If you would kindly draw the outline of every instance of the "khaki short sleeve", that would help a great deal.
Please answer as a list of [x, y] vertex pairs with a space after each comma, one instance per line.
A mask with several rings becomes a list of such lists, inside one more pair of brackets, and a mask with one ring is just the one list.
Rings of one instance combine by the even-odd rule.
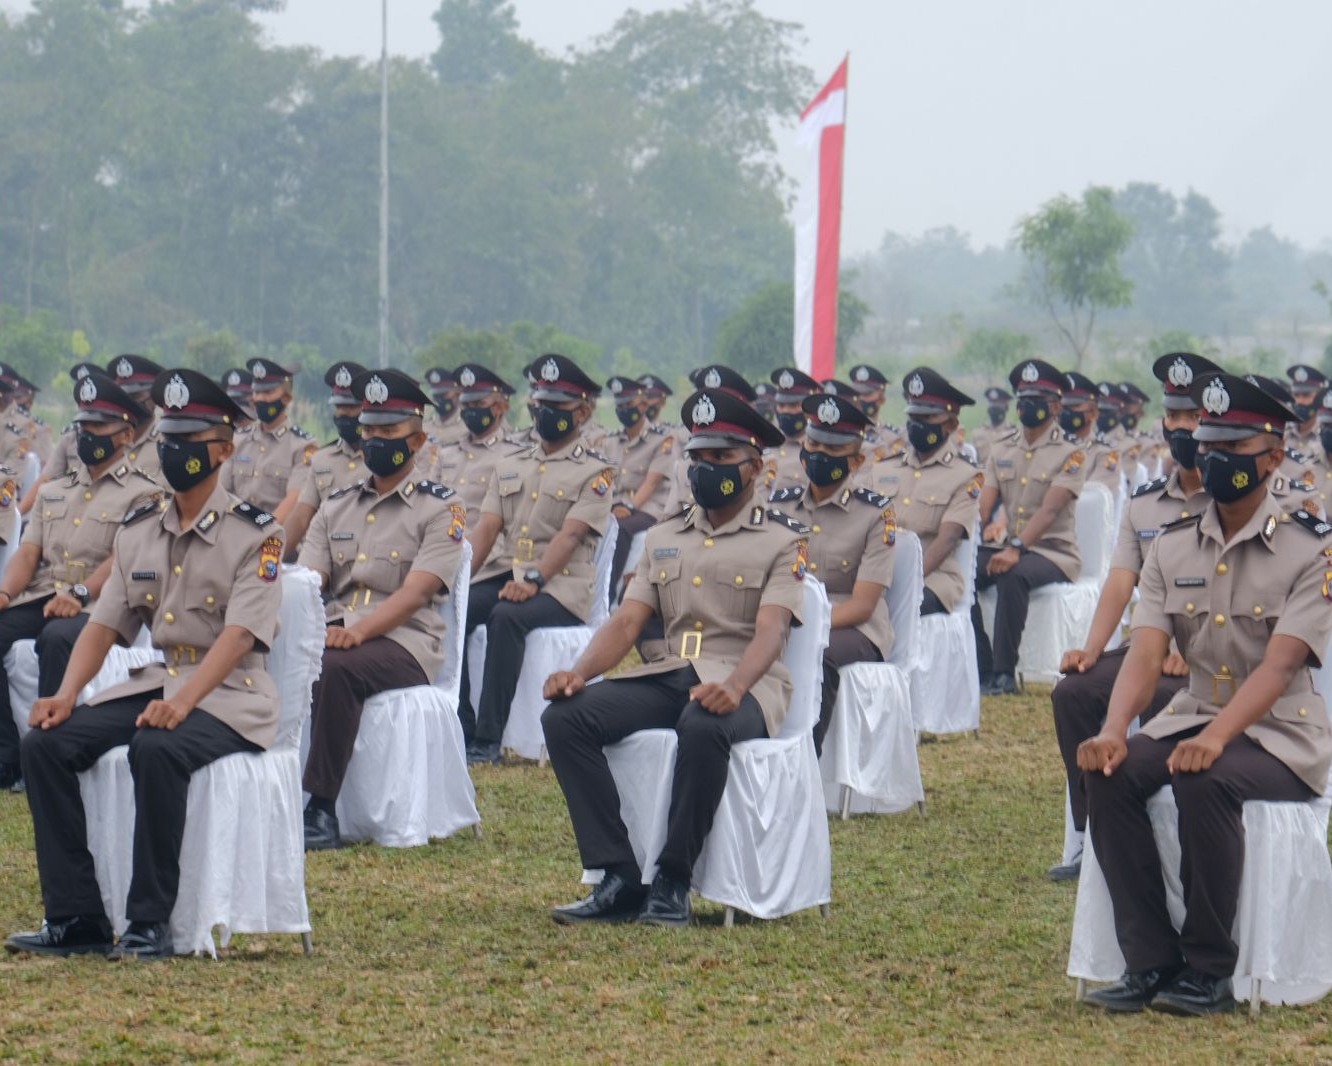
[[41, 496], [39, 495], [29, 513], [27, 526], [24, 530], [20, 543], [36, 545], [43, 548], [46, 530]]
[[1321, 666], [1324, 652], [1332, 635], [1332, 591], [1326, 591], [1332, 588], [1332, 557], [1320, 550], [1304, 566], [1292, 587], [1273, 634], [1293, 637], [1302, 641], [1309, 647], [1313, 661]]
[[673, 436], [668, 435], [656, 445], [648, 467], [648, 474], [657, 473], [669, 480], [673, 476], [677, 457], [676, 441]]
[[485, 496], [480, 509], [482, 514], [494, 514], [503, 518], [503, 512], [498, 491], [499, 475], [504, 468], [501, 463], [497, 468], [488, 485]]
[[[93, 607], [90, 620], [115, 631], [123, 644], [127, 646], [137, 639], [143, 623], [130, 606], [125, 573], [121, 561], [124, 557], [115, 549], [113, 564], [107, 579]], [[117, 534], [115, 544], [117, 550], [126, 531], [123, 527]]]
[[439, 579], [447, 592], [454, 584], [466, 531], [466, 508], [458, 499], [449, 501], [423, 500], [417, 506], [430, 505], [434, 512], [426, 524], [422, 542], [410, 570], [424, 572]]
[[1111, 561], [1110, 568], [1127, 570], [1135, 574], [1141, 573], [1144, 561], [1143, 541], [1138, 536], [1138, 531], [1134, 526], [1131, 519], [1133, 507], [1131, 497], [1125, 504]]
[[1090, 457], [1088, 451], [1082, 448], [1077, 448], [1069, 452], [1052, 479], [1051, 487], [1065, 488], [1076, 498], [1082, 491], [1089, 469]]
[[652, 551], [651, 537], [645, 548], [623, 598], [647, 605], [657, 614], [662, 614], [657, 586], [650, 581], [650, 571]]
[[1140, 600], [1132, 615], [1132, 629], [1147, 627], [1159, 630], [1170, 636], [1174, 636], [1172, 623], [1165, 609], [1166, 581], [1159, 560], [1159, 552], [1150, 552], [1142, 567], [1139, 585]]
[[808, 540], [803, 538], [793, 539], [778, 551], [770, 567], [760, 601], [760, 607], [771, 605], [786, 607], [792, 614], [794, 622], [801, 622], [803, 618], [804, 580], [807, 567]]
[[331, 579], [333, 571], [332, 551], [327, 522], [327, 509], [319, 507], [311, 521], [301, 545], [298, 556], [298, 563]]
[[581, 521], [599, 535], [603, 535], [607, 528], [617, 471], [609, 467], [599, 467], [593, 476], [585, 479], [573, 504], [565, 516], [565, 521], [572, 520]]
[[954, 523], [962, 527], [965, 537], [971, 537], [979, 515], [979, 498], [985, 482], [985, 475], [977, 470], [973, 476], [956, 488], [950, 498], [940, 523]]
[[880, 585], [886, 589], [891, 587], [894, 562], [894, 545], [886, 542], [885, 531], [895, 540], [897, 525], [891, 506], [881, 513], [879, 519], [870, 526], [864, 544], [856, 575], [856, 582], [869, 582]]
[[298, 503], [306, 505], [317, 510], [322, 502], [320, 497], [316, 479], [311, 472], [303, 481], [299, 490]]
[[280, 580], [276, 575], [270, 580], [266, 557], [282, 559], [284, 534], [280, 526], [274, 523], [264, 527], [261, 536], [247, 536], [233, 550], [224, 539], [218, 546], [219, 562], [230, 556], [234, 563], [232, 587], [225, 614], [224, 625], [239, 627], [251, 633], [264, 650], [270, 649], [276, 633], [280, 600]]

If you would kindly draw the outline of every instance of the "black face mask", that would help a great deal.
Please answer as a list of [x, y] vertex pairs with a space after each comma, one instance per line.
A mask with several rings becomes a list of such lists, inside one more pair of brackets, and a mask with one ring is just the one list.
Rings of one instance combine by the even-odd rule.
[[278, 419], [286, 409], [286, 403], [280, 399], [275, 401], [257, 402], [255, 408], [259, 420], [265, 424], [270, 424]]
[[1107, 433], [1116, 428], [1119, 424], [1118, 416], [1114, 412], [1106, 410], [1098, 412], [1097, 423], [1098, 432]]
[[1192, 432], [1186, 429], [1164, 430], [1164, 437], [1168, 445], [1169, 451], [1175, 462], [1183, 469], [1192, 470], [1197, 467], [1197, 459], [1198, 441], [1193, 437]]
[[382, 477], [390, 477], [400, 473], [412, 457], [413, 452], [404, 439], [389, 439], [373, 437], [364, 439], [361, 444], [363, 461], [372, 474]]
[[354, 448], [359, 448], [362, 442], [360, 432], [359, 419], [357, 415], [339, 415], [334, 417], [334, 422], [338, 435], [345, 443]]
[[1323, 449], [1325, 456], [1332, 457], [1332, 426], [1326, 426], [1320, 429], [1320, 443]]
[[908, 440], [912, 448], [920, 455], [929, 455], [944, 443], [946, 436], [941, 427], [920, 421], [909, 419], [906, 427]]
[[642, 420], [643, 414], [640, 410], [634, 407], [616, 407], [616, 414], [619, 421], [624, 427], [628, 428], [637, 424]]
[[1050, 410], [1048, 401], [1038, 398], [1024, 398], [1017, 401], [1017, 406], [1019, 422], [1026, 428], [1034, 429], [1040, 427], [1049, 420]]
[[538, 402], [533, 409], [533, 418], [535, 427], [539, 436], [548, 443], [556, 443], [568, 437], [577, 427], [573, 412], [565, 410]]
[[1256, 455], [1242, 455], [1213, 449], [1204, 456], [1202, 463], [1202, 481], [1205, 491], [1220, 503], [1232, 503], [1242, 499], [1261, 485], [1263, 480], [1258, 475]]
[[997, 427], [1003, 423], [1007, 415], [1007, 406], [996, 405], [987, 407], [987, 413], [992, 427]]
[[171, 488], [178, 492], [184, 492], [203, 482], [213, 471], [207, 441], [189, 441], [164, 435], [158, 442], [157, 447], [162, 472]]
[[661, 413], [662, 408], [660, 404], [653, 404], [646, 409], [646, 416], [649, 421], [655, 422]]
[[456, 408], [456, 404], [452, 399], [446, 398], [441, 398], [433, 403], [441, 421], [447, 421], [453, 414]]
[[876, 419], [881, 409], [881, 403], [874, 401], [862, 400], [857, 404], [866, 417], [872, 421]]
[[1131, 431], [1135, 430], [1139, 423], [1139, 415], [1125, 415], [1122, 419], [1122, 423], [1125, 429]]
[[803, 412], [793, 413], [779, 413], [777, 415], [777, 424], [781, 431], [788, 439], [800, 436], [805, 430], [807, 422]]
[[489, 407], [464, 407], [461, 412], [461, 419], [471, 435], [479, 437], [484, 435], [494, 424], [494, 417]]
[[720, 509], [735, 503], [743, 491], [740, 464], [714, 464], [702, 461], [691, 463], [688, 472], [688, 479], [692, 495], [698, 504], [705, 509]]
[[1310, 404], [1296, 403], [1292, 405], [1291, 410], [1296, 414], [1298, 422], [1303, 423], [1307, 421], [1314, 415], [1315, 411], [1314, 407]]
[[1075, 435], [1086, 425], [1086, 417], [1084, 413], [1071, 410], [1064, 410], [1060, 412], [1059, 421], [1060, 427], [1066, 434]]
[[76, 448], [79, 460], [87, 467], [94, 467], [109, 461], [119, 448], [112, 444], [110, 436], [101, 436], [81, 430], [77, 433]]
[[851, 471], [849, 457], [834, 457], [822, 452], [814, 452], [801, 448], [800, 459], [812, 484], [821, 487], [838, 484], [849, 478]]

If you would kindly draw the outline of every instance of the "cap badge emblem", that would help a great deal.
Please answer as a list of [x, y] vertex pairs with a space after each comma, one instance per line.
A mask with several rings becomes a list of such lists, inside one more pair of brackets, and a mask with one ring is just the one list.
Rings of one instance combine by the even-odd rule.
[[1041, 374], [1035, 364], [1030, 362], [1023, 368], [1020, 379], [1029, 384], [1038, 382]]
[[79, 390], [79, 402], [86, 404], [92, 403], [98, 397], [96, 385], [91, 377], [85, 377], [83, 380]]
[[854, 379], [856, 382], [863, 383], [868, 381], [870, 376], [868, 367], [861, 366], [854, 371]]
[[721, 376], [716, 367], [708, 370], [704, 378], [704, 386], [710, 388], [719, 388], [721, 385]]
[[259, 362], [254, 365], [251, 372], [253, 377], [257, 380], [263, 380], [267, 375], [267, 370], [263, 363]]
[[540, 374], [542, 379], [549, 383], [560, 381], [560, 374], [559, 367], [555, 360], [552, 358], [546, 360], [542, 367]]
[[795, 383], [794, 376], [788, 371], [782, 371], [778, 379], [778, 385], [784, 389], [789, 389], [793, 387]]
[[704, 426], [712, 424], [716, 418], [716, 409], [710, 398], [702, 395], [695, 404], [692, 413], [692, 419], [694, 426]]
[[379, 376], [375, 374], [365, 386], [365, 402], [375, 405], [381, 405], [389, 399], [389, 388]]
[[835, 399], [829, 398], [820, 404], [817, 411], [817, 415], [820, 421], [826, 425], [834, 425], [840, 420], [841, 414], [839, 405]]
[[118, 361], [116, 368], [116, 376], [119, 378], [128, 378], [132, 376], [134, 372], [133, 365], [128, 359], [123, 358]]
[[1204, 389], [1202, 395], [1203, 408], [1209, 413], [1216, 416], [1224, 416], [1231, 407], [1231, 399], [1222, 381], [1218, 378], [1214, 378]]
[[351, 386], [352, 380], [352, 374], [346, 365], [340, 366], [335, 375], [334, 382], [335, 386], [342, 389], [347, 389]]
[[163, 397], [165, 406], [176, 409], [183, 409], [189, 402], [190, 396], [188, 388], [181, 376], [177, 374], [172, 377], [165, 387]]
[[469, 368], [464, 368], [458, 376], [459, 384], [464, 388], [471, 388], [476, 382], [476, 376], [474, 371]]
[[1169, 383], [1177, 388], [1186, 389], [1191, 386], [1193, 379], [1193, 371], [1184, 359], [1178, 358], [1171, 365], [1168, 370], [1167, 376]]
[[925, 390], [923, 380], [919, 374], [914, 374], [908, 382], [908, 392], [913, 397], [919, 397], [923, 395]]

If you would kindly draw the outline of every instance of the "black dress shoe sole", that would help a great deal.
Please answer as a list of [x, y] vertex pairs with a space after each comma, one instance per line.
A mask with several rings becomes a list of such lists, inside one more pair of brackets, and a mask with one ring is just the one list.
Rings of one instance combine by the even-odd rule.
[[1050, 868], [1047, 872], [1047, 878], [1052, 882], [1059, 883], [1071, 881], [1076, 881], [1080, 879], [1080, 863], [1075, 864], [1061, 865]]
[[549, 914], [555, 923], [569, 926], [587, 924], [626, 924], [636, 920], [638, 913], [637, 909], [629, 911], [585, 916], [572, 914], [556, 909], [552, 909]]
[[1084, 996], [1083, 1002], [1091, 1006], [1113, 1013], [1139, 1013], [1143, 1011], [1146, 1005], [1146, 1000], [1125, 1000], [1121, 999], [1113, 1000], [1097, 999], [1097, 993], [1093, 991]]
[[308, 852], [311, 851], [324, 851], [339, 850], [345, 847], [341, 839], [317, 838], [306, 838], [304, 842], [304, 850]]
[[166, 953], [155, 951], [134, 951], [122, 952], [117, 949], [110, 952], [106, 957], [109, 962], [143, 962], [143, 963], [168, 961], [176, 957], [174, 952]]
[[108, 956], [114, 949], [114, 943], [76, 945], [65, 947], [32, 946], [18, 945], [5, 941], [5, 950], [11, 954], [27, 954], [51, 957], [70, 957], [94, 954]]
[[637, 924], [670, 928], [686, 928], [692, 924], [692, 916], [688, 915], [682, 917], [653, 915], [640, 915], [637, 919]]
[[1194, 1000], [1182, 1000], [1171, 996], [1165, 992], [1161, 992], [1151, 1001], [1150, 1006], [1155, 1011], [1181, 1016], [1203, 1017], [1219, 1014], [1232, 1013], [1237, 1008], [1233, 996], [1215, 1003], [1204, 1004]]

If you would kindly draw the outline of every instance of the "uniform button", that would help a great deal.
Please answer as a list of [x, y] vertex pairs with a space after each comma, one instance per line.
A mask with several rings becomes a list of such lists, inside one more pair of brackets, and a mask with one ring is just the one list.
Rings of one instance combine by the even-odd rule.
[[398, 551], [395, 550], [390, 552], [390, 560], [397, 560], [401, 554]]
[[1169, 715], [1174, 715], [1175, 711], [1174, 706], [1168, 706], [1165, 712]]
[[694, 576], [691, 581], [691, 584], [696, 587], [702, 586], [702, 578], [699, 576]]
[[534, 501], [538, 499], [538, 492], [534, 490], [530, 495], [531, 499]]
[[809, 568], [811, 572], [817, 572], [819, 568], [817, 563], [810, 563]]
[[265, 445], [261, 445], [258, 450], [262, 453], [266, 453], [266, 447]]
[[906, 497], [903, 501], [903, 506], [911, 506], [911, 499]]
[[179, 676], [179, 672], [175, 666], [171, 666], [167, 668], [167, 672], [170, 677], [174, 678]]
[[1263, 609], [1261, 605], [1255, 605], [1253, 608], [1253, 613], [1256, 617], [1263, 615]]
[[82, 520], [81, 518], [75, 518], [73, 521], [73, 525], [76, 527], [81, 526]]
[[821, 533], [821, 525], [816, 524], [811, 527], [813, 532], [817, 534], [817, 533]]
[[1025, 507], [1018, 507], [1016, 512], [1020, 515], [1025, 515], [1026, 511]]
[[1020, 478], [1020, 485], [1025, 486], [1029, 483], [1029, 479], [1024, 476]]
[[1034, 453], [1028, 450], [1025, 454], [1025, 459], [1029, 460], [1033, 458]]
[[169, 624], [174, 624], [175, 620], [175, 615], [169, 611], [164, 613], [164, 618], [165, 622]]
[[843, 559], [842, 564], [843, 568], [847, 568], [850, 564], [849, 560]]
[[207, 595], [205, 599], [206, 605], [211, 606], [215, 604], [215, 597], [211, 595]]
[[529, 532], [529, 528], [526, 524], [521, 527], [521, 532], [525, 534]]
[[461, 478], [456, 482], [459, 484], [465, 484], [467, 483], [467, 479], [465, 478]]
[[93, 497], [93, 493], [89, 490], [85, 490], [83, 497], [85, 501], [90, 501]]
[[734, 583], [739, 586], [744, 584], [744, 579], [742, 575], [737, 575], [734, 579]]
[[1218, 626], [1226, 624], [1226, 618], [1224, 614], [1219, 613], [1214, 617], [1214, 621]]
[[183, 572], [183, 569], [181, 565], [178, 564], [173, 567], [173, 572], [176, 576], [180, 576]]
[[561, 569], [561, 574], [564, 576], [569, 576], [570, 572], [567, 568]]
[[1181, 511], [1180, 516], [1182, 518], [1186, 518], [1190, 517], [1190, 513], [1186, 510], [1185, 511]]
[[667, 576], [666, 570], [659, 571], [659, 580], [665, 580]]
[[1307, 708], [1303, 707], [1299, 707], [1298, 712], [1299, 716], [1303, 718], [1307, 717], [1308, 713]]
[[1228, 565], [1223, 562], [1218, 564], [1216, 568], [1216, 573], [1220, 575], [1225, 575], [1228, 571]]
[[695, 631], [699, 631], [701, 632], [704, 628], [704, 623], [701, 621], [695, 621], [694, 626]]
[[44, 510], [43, 515], [44, 518], [51, 518], [51, 510]]
[[565, 494], [563, 489], [558, 489], [556, 493], [557, 498], [563, 498]]
[[357, 467], [355, 461], [348, 461], [348, 471], [353, 470]]
[[364, 553], [359, 553], [357, 556], [357, 562], [363, 562], [367, 561], [367, 555]]
[[1191, 613], [1195, 611], [1195, 605], [1191, 602], [1185, 604], [1185, 609], [1187, 613]]
[[253, 679], [250, 677], [244, 677], [244, 685], [247, 687], [253, 687]]
[[148, 593], [145, 597], [146, 602], [151, 603], [155, 603], [155, 598], [154, 594]]
[[107, 519], [108, 515], [107, 512], [103, 511], [100, 516], [103, 520]]
[[367, 523], [372, 524], [376, 521], [376, 515], [372, 513], [367, 515], [366, 519]]
[[919, 479], [923, 476], [921, 471], [914, 471], [914, 478]]
[[467, 459], [470, 460], [474, 460], [475, 458], [475, 454], [473, 453], [468, 453], [467, 455]]
[[538, 468], [538, 472], [542, 473], [546, 472], [546, 464], [542, 463]]
[[715, 541], [712, 537], [708, 537], [703, 541], [704, 546], [710, 548], [715, 546]]

